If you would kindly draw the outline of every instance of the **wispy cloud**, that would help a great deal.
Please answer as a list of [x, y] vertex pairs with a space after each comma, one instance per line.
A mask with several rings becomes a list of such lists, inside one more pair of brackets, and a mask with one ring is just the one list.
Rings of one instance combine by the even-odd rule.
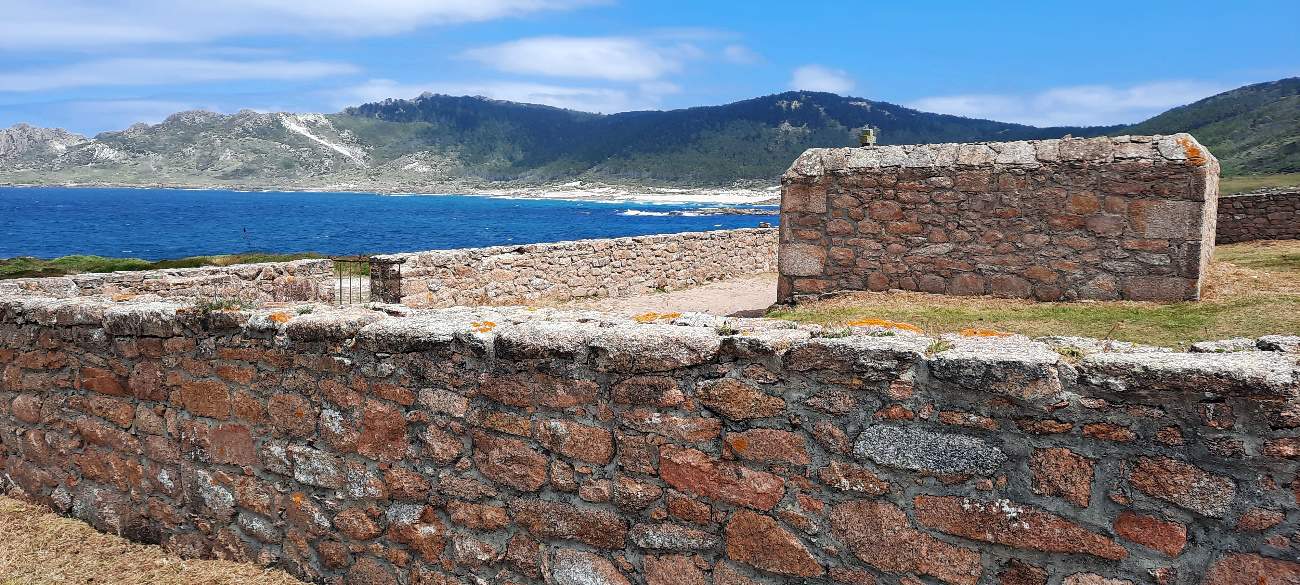
[[757, 53], [745, 45], [736, 44], [732, 44], [724, 47], [722, 51], [723, 60], [732, 63], [737, 64], [748, 65], [758, 63], [762, 61], [762, 57]]
[[0, 71], [0, 92], [29, 92], [93, 86], [140, 86], [245, 80], [303, 80], [355, 73], [359, 69], [347, 63], [322, 61], [261, 60], [245, 61], [215, 59], [165, 58], [116, 58], [82, 62], [59, 66], [15, 71]]
[[369, 0], [363, 3], [352, 0], [317, 0], [296, 2], [279, 0], [206, 0], [202, 2], [177, 2], [173, 0], [7, 0], [3, 3], [5, 18], [0, 23], [0, 48], [11, 49], [81, 48], [154, 43], [200, 43], [222, 38], [271, 34], [310, 35], [324, 34], [352, 37], [398, 34], [425, 26], [494, 20], [601, 3], [605, 0]]
[[332, 92], [331, 98], [338, 108], [391, 98], [410, 98], [426, 92], [453, 95], [474, 95], [503, 100], [546, 105], [589, 112], [607, 113], [655, 108], [664, 95], [680, 90], [672, 83], [652, 82], [628, 88], [589, 86], [570, 86], [540, 83], [501, 81], [459, 81], [416, 83], [403, 83], [386, 79], [372, 79], [367, 82]]
[[789, 85], [791, 89], [813, 91], [821, 91], [842, 94], [852, 91], [856, 85], [853, 79], [843, 70], [831, 68], [815, 64], [798, 67], [794, 71]]
[[503, 72], [558, 77], [605, 79], [615, 81], [642, 81], [658, 79], [668, 74], [680, 71], [684, 62], [694, 51], [689, 45], [659, 46], [640, 39], [628, 37], [572, 37], [548, 36], [521, 39], [497, 45], [471, 49], [464, 52], [462, 56]]
[[1087, 85], [1060, 87], [1029, 94], [971, 94], [929, 97], [916, 100], [906, 105], [919, 110], [1042, 126], [1069, 126], [1106, 125], [1137, 122], [1176, 106], [1183, 105], [1226, 90], [1233, 86], [1199, 81], [1182, 80], [1153, 82], [1123, 87], [1104, 85]]

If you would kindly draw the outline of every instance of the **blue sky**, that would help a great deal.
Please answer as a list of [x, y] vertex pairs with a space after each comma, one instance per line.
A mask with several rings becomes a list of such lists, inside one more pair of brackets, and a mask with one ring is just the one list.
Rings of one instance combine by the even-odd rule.
[[0, 0], [0, 128], [21, 122], [91, 133], [122, 128], [134, 122], [155, 122], [184, 109], [326, 112], [388, 97], [411, 97], [424, 91], [525, 101], [602, 112], [711, 105], [793, 89], [832, 91], [941, 112], [1042, 125], [1130, 123], [1172, 107], [1244, 84], [1300, 75], [1300, 2], [1295, 0], [1181, 1], [1148, 0], [1065, 2], [1055, 0], [987, 2], [862, 0], [853, 2], [566, 0], [204, 0]]

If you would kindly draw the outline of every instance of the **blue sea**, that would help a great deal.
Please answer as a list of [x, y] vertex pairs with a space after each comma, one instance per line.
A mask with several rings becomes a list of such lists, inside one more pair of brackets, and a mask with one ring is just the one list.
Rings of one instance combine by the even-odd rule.
[[0, 257], [29, 256], [49, 258], [79, 253], [153, 260], [254, 251], [279, 253], [312, 252], [331, 255], [371, 254], [751, 227], [763, 221], [776, 225], [776, 208], [771, 216], [694, 215], [701, 205], [628, 203], [451, 195], [399, 196], [363, 193], [91, 188], [0, 188]]

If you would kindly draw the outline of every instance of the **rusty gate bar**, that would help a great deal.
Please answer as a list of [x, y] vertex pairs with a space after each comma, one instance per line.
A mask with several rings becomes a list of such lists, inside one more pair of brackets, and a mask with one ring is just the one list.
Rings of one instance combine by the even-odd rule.
[[362, 304], [372, 302], [394, 302], [388, 300], [387, 287], [400, 287], [400, 260], [389, 260], [359, 255], [353, 256], [333, 257], [335, 284], [334, 302], [339, 305]]

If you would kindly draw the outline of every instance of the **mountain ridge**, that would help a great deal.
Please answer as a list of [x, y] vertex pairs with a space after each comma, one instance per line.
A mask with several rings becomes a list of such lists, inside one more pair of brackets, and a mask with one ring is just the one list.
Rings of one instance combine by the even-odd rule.
[[137, 124], [89, 138], [58, 129], [43, 129], [21, 124], [0, 132], [0, 183], [23, 184], [73, 183], [430, 192], [548, 185], [571, 181], [659, 186], [769, 184], [806, 148], [856, 145], [857, 134], [867, 126], [880, 128], [880, 144], [998, 141], [1111, 134], [1192, 132], [1223, 160], [1227, 173], [1300, 171], [1300, 77], [1243, 87], [1173, 109], [1138, 124], [1094, 127], [1038, 127], [920, 111], [886, 102], [820, 92], [790, 91], [714, 106], [599, 114], [478, 97], [430, 94], [363, 104], [330, 114], [241, 111], [228, 115], [196, 110], [175, 113], [158, 124]]

